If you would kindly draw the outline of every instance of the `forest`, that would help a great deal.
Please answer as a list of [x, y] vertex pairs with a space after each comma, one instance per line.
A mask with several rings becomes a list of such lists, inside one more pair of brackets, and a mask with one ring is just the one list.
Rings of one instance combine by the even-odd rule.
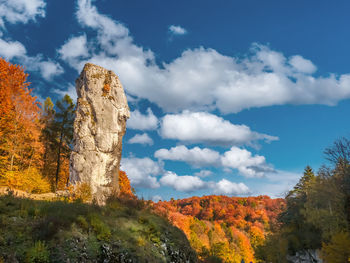
[[[119, 174], [119, 182], [122, 200], [131, 200], [131, 206], [138, 206], [142, 202], [142, 209], [153, 212], [146, 217], [156, 214], [166, 219], [185, 234], [191, 246], [197, 253], [199, 260], [203, 262], [288, 262], [289, 256], [316, 250], [320, 252], [320, 256], [325, 262], [338, 263], [350, 262], [350, 139], [342, 138], [325, 150], [325, 164], [317, 172], [307, 165], [303, 175], [293, 189], [289, 191], [283, 199], [272, 199], [267, 196], [247, 197], [207, 196], [190, 198], [179, 200], [162, 201], [154, 203], [137, 199], [126, 175], [122, 170]], [[42, 105], [34, 95], [23, 67], [10, 63], [0, 58], [0, 187], [9, 187], [31, 193], [46, 193], [68, 189], [69, 169], [69, 158], [72, 146], [73, 126], [75, 106], [73, 100], [67, 95], [54, 104], [50, 98], [46, 99]], [[36, 211], [30, 209], [28, 204], [22, 207], [17, 201], [3, 199], [0, 209], [2, 215], [0, 222], [2, 232], [5, 226], [16, 231], [4, 218], [10, 210], [6, 204], [11, 203], [26, 212], [26, 224], [30, 224], [30, 218], [36, 219]], [[94, 228], [94, 224], [102, 224], [95, 227], [96, 233], [107, 231], [107, 237], [110, 230], [103, 230], [104, 224], [90, 216], [88, 222], [77, 214], [76, 224]], [[5, 258], [7, 246], [3, 237], [12, 233], [3, 234], [0, 240], [0, 261]], [[28, 250], [40, 251], [47, 247], [39, 240], [24, 240], [37, 244]], [[89, 195], [80, 188], [81, 194], [75, 194], [75, 200], [64, 200], [68, 202], [84, 201]], [[144, 235], [141, 238], [155, 238]], [[26, 262], [50, 262], [48, 261], [32, 261]], [[27, 255], [22, 250], [23, 258]], [[28, 213], [34, 215], [28, 218]]]

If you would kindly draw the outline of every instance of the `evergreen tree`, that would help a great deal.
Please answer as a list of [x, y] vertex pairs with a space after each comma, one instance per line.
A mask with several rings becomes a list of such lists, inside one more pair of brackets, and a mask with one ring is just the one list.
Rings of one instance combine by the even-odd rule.
[[69, 95], [65, 95], [62, 99], [57, 101], [55, 107], [50, 98], [47, 98], [44, 104], [42, 121], [45, 127], [42, 132], [42, 136], [45, 146], [43, 173], [50, 179], [54, 189], [57, 190], [59, 185], [66, 185], [68, 182], [69, 170], [68, 172], [69, 159], [71, 151], [71, 146], [73, 135], [73, 128], [75, 105]]
[[53, 130], [57, 133], [58, 137], [56, 141], [57, 145], [57, 167], [55, 177], [55, 189], [57, 190], [58, 183], [62, 157], [68, 159], [70, 155], [71, 149], [71, 145], [73, 137], [73, 126], [75, 110], [75, 105], [70, 97], [66, 94], [63, 99], [56, 102], [56, 106], [57, 110], [55, 116], [53, 124]]

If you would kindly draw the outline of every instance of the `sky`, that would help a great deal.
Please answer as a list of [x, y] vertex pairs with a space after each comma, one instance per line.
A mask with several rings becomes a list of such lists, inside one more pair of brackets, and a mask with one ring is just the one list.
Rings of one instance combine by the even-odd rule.
[[233, 196], [268, 195], [281, 198], [302, 176], [305, 166], [310, 165], [316, 172], [325, 162], [324, 150], [337, 139], [349, 136], [350, 126], [348, 115], [350, 108], [350, 75], [349, 62], [350, 52], [349, 1], [316, 1], [206, 0], [162, 0], [55, 0], [0, 0], [0, 55], [13, 63], [24, 65], [35, 95], [42, 101], [49, 95], [55, 102], [67, 93], [76, 100], [75, 82], [85, 63], [90, 62], [114, 71], [119, 77], [126, 92], [131, 114], [123, 141], [121, 168], [126, 171], [138, 197], [154, 200], [218, 194]]

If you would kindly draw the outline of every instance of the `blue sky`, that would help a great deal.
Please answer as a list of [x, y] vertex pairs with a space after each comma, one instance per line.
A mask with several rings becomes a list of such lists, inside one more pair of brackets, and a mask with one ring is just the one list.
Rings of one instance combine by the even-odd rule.
[[0, 0], [0, 55], [11, 61], [25, 66], [34, 92], [41, 100], [48, 96], [56, 100], [66, 93], [76, 98], [74, 82], [86, 62], [96, 63], [114, 71], [120, 78], [128, 97], [131, 114], [124, 140], [122, 167], [127, 173], [139, 196], [148, 199], [167, 199], [209, 194], [248, 195], [268, 194], [274, 196], [281, 196], [296, 183], [306, 165], [310, 165], [316, 170], [325, 162], [323, 152], [336, 138], [349, 135], [350, 125], [347, 119], [350, 107], [349, 32], [349, 1], [306, 1], [169, 1], [59, 0], [16, 0], [10, 1]]

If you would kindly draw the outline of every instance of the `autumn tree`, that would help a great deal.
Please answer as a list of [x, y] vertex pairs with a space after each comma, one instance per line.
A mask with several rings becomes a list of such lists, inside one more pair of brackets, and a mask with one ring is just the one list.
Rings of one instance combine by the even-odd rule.
[[119, 184], [119, 195], [120, 197], [129, 198], [135, 198], [135, 190], [131, 187], [129, 179], [127, 175], [124, 171], [119, 170], [118, 182]]
[[45, 192], [50, 190], [47, 181], [43, 179], [41, 174], [43, 147], [40, 137], [42, 124], [40, 121], [41, 115], [40, 105], [36, 98], [32, 93], [32, 90], [28, 88], [29, 84], [26, 80], [28, 76], [20, 65], [13, 65], [0, 57], [0, 183], [15, 188], [31, 192]]
[[36, 97], [32, 95], [32, 90], [28, 88], [29, 84], [26, 80], [28, 76], [21, 66], [13, 65], [0, 57], [0, 154], [1, 158], [0, 163], [1, 168], [9, 171], [29, 169], [34, 166], [40, 166], [40, 155], [42, 152], [42, 145], [39, 140], [40, 134], [40, 107]]

